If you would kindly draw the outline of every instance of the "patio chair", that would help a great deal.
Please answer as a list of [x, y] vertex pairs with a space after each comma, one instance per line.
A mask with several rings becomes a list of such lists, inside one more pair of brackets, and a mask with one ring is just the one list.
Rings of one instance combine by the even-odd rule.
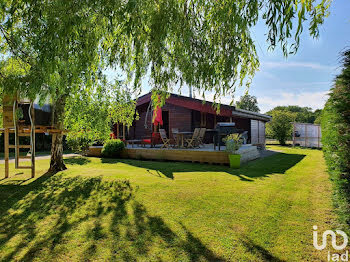
[[198, 146], [205, 144], [203, 142], [203, 140], [206, 132], [206, 128], [201, 128], [199, 133], [197, 143], [198, 141]]
[[195, 128], [193, 134], [191, 138], [185, 139], [186, 145], [187, 143], [187, 148], [193, 148], [197, 147], [198, 143], [198, 139], [200, 131], [200, 128]]
[[159, 129], [160, 136], [163, 143], [164, 144], [160, 147], [163, 148], [169, 148], [170, 144], [170, 139], [168, 138], [167, 137], [165, 129]]

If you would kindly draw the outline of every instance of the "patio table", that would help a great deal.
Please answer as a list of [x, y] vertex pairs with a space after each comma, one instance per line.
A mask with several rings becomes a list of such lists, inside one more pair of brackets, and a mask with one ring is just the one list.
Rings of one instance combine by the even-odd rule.
[[179, 138], [177, 139], [178, 143], [181, 141], [181, 147], [184, 148], [184, 137], [187, 136], [193, 135], [193, 132], [177, 132], [176, 135], [178, 135]]

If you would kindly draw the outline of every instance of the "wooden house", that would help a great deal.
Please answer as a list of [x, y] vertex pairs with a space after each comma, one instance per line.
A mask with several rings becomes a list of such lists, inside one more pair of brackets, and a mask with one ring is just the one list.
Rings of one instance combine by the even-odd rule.
[[[163, 124], [161, 128], [165, 129], [169, 137], [172, 137], [172, 129], [176, 128], [182, 131], [192, 131], [198, 127], [205, 127], [208, 131], [205, 138], [206, 143], [213, 143], [213, 136], [210, 131], [214, 131], [217, 123], [222, 122], [234, 122], [237, 129], [248, 131], [248, 143], [256, 145], [265, 145], [265, 123], [271, 120], [271, 116], [239, 109], [234, 106], [224, 105], [220, 105], [220, 112], [216, 111], [211, 102], [205, 102], [202, 100], [174, 94], [171, 94], [164, 105], [161, 109]], [[139, 120], [135, 120], [132, 126], [128, 129], [127, 139], [142, 139], [146, 137], [150, 137], [152, 133], [157, 132], [157, 128], [152, 123], [152, 114], [153, 110], [151, 104], [151, 92], [138, 98], [136, 109], [139, 115]]]

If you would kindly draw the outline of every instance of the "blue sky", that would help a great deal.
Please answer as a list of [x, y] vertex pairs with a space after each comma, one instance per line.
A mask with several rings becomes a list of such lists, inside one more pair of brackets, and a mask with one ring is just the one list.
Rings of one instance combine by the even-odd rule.
[[[339, 73], [339, 53], [346, 47], [350, 47], [350, 0], [334, 0], [331, 6], [330, 15], [326, 20], [324, 24], [320, 29], [320, 35], [319, 39], [314, 39], [309, 36], [307, 31], [304, 31], [301, 41], [300, 47], [296, 55], [290, 56], [286, 59], [283, 55], [281, 49], [277, 49], [273, 52], [268, 52], [264, 36], [266, 29], [262, 26], [258, 26], [254, 32], [258, 44], [257, 49], [261, 64], [260, 71], [256, 74], [249, 92], [251, 94], [257, 96], [259, 105], [263, 113], [277, 105], [293, 105], [308, 106], [314, 109], [322, 108], [327, 97], [327, 94], [332, 85], [332, 82], [336, 74]], [[304, 29], [308, 28], [304, 25]]]
[[[261, 112], [265, 112], [279, 105], [292, 105], [307, 106], [315, 109], [322, 108], [327, 98], [327, 94], [332, 85], [332, 81], [337, 73], [339, 73], [339, 53], [347, 47], [350, 47], [350, 0], [334, 0], [331, 6], [330, 15], [325, 21], [324, 25], [320, 29], [320, 35], [319, 39], [314, 39], [309, 36], [307, 30], [308, 26], [305, 24], [299, 50], [297, 54], [285, 58], [280, 48], [277, 48], [273, 51], [267, 51], [268, 46], [266, 43], [266, 27], [262, 24], [258, 24], [254, 29], [252, 35], [256, 43], [257, 50], [261, 65], [259, 70], [256, 74], [252, 84], [249, 90], [249, 94], [256, 95]], [[142, 83], [142, 93], [147, 93], [150, 89], [147, 76]], [[238, 89], [236, 95], [236, 101], [245, 92], [245, 87]], [[114, 71], [108, 71], [109, 78], [113, 78], [118, 74]], [[224, 97], [220, 102], [229, 103], [232, 99], [228, 97]], [[213, 94], [207, 93], [206, 99], [211, 100]], [[187, 94], [188, 90], [184, 89], [182, 94]]]

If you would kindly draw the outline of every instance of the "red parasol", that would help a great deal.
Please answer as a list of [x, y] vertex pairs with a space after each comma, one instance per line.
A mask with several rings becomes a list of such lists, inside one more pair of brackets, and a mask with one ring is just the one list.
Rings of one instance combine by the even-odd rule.
[[159, 125], [157, 124], [163, 125], [162, 114], [161, 106], [160, 108], [158, 105], [154, 111], [155, 116], [156, 115], [155, 119], [153, 121], [154, 125]]

